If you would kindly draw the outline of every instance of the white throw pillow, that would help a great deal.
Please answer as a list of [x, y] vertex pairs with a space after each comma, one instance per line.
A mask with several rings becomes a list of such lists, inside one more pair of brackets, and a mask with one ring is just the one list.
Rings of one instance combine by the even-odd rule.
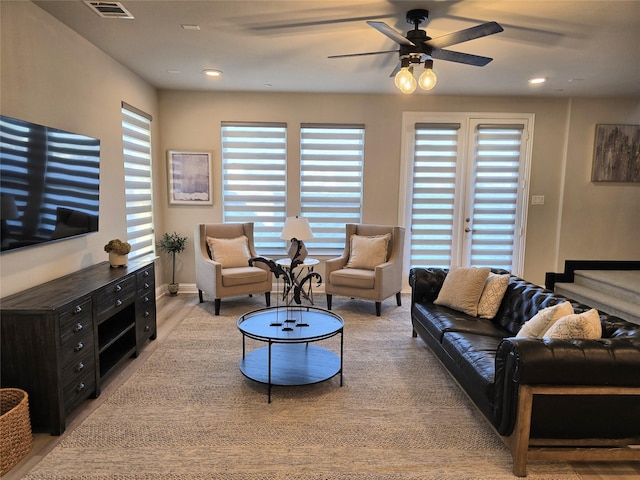
[[543, 338], [556, 339], [599, 339], [602, 335], [602, 328], [598, 311], [594, 309], [592, 309], [580, 314], [571, 314], [561, 318], [554, 323], [543, 336]]
[[349, 259], [345, 267], [346, 268], [369, 270], [374, 270], [376, 266], [386, 262], [387, 261], [388, 247], [392, 235], [388, 233], [383, 235], [370, 236], [352, 235], [350, 241], [350, 252]]
[[509, 275], [501, 275], [490, 273], [486, 280], [481, 296], [478, 303], [478, 317], [488, 319], [493, 319], [497, 313], [509, 283]]
[[490, 268], [479, 268], [459, 267], [453, 266], [446, 276], [442, 288], [433, 304], [442, 305], [457, 310], [472, 316], [477, 316], [478, 312], [478, 303], [484, 288], [486, 280], [490, 272]]
[[551, 326], [559, 319], [568, 315], [573, 314], [573, 308], [570, 302], [567, 301], [550, 307], [545, 308], [541, 310], [529, 320], [524, 323], [524, 324], [516, 335], [516, 337], [534, 337], [538, 338], [542, 337]]
[[221, 264], [223, 268], [244, 267], [248, 266], [248, 262], [250, 258], [250, 252], [248, 246], [248, 239], [245, 235], [234, 238], [217, 238], [207, 237], [207, 241], [213, 260]]

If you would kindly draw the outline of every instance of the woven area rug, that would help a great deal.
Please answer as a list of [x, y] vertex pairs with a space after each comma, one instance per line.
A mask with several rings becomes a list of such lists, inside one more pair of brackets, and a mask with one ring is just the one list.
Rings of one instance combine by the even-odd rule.
[[[513, 479], [510, 453], [480, 414], [420, 339], [412, 338], [407, 295], [401, 308], [389, 299], [383, 306], [383, 316], [375, 317], [373, 303], [335, 298], [334, 310], [344, 317], [344, 385], [340, 387], [338, 376], [319, 384], [301, 387], [273, 387], [272, 404], [267, 403], [266, 386], [245, 378], [237, 367], [242, 353], [242, 338], [236, 326], [237, 316], [260, 306], [259, 299], [224, 300], [221, 316], [213, 316], [213, 302], [201, 304], [163, 341], [143, 365], [75, 430], [71, 432], [24, 478], [29, 479], [341, 479]], [[577, 479], [581, 478], [568, 464], [531, 462], [528, 479]], [[339, 336], [319, 343], [339, 351]], [[261, 346], [253, 340], [249, 348]]]

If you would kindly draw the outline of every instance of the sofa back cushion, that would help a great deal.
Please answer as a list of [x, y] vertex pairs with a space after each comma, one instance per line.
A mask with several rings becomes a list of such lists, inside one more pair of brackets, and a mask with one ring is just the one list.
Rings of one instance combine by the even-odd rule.
[[502, 301], [502, 303], [493, 321], [509, 332], [514, 336], [518, 333], [525, 322], [537, 314], [539, 310], [564, 302], [566, 299], [542, 287], [535, 285], [515, 276], [511, 276], [510, 281]]

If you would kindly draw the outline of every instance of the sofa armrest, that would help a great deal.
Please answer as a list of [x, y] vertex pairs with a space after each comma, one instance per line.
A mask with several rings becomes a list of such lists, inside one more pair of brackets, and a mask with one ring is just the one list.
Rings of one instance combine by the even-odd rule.
[[411, 268], [409, 275], [409, 283], [412, 289], [412, 295], [411, 299], [412, 305], [416, 303], [432, 303], [437, 297], [449, 269], [435, 268]]
[[506, 338], [501, 342], [496, 353], [495, 365], [494, 422], [500, 434], [505, 435], [510, 434], [515, 423], [518, 400], [518, 385], [622, 386], [640, 387], [640, 348], [625, 338], [591, 340], [577, 339], [571, 340], [524, 338]]

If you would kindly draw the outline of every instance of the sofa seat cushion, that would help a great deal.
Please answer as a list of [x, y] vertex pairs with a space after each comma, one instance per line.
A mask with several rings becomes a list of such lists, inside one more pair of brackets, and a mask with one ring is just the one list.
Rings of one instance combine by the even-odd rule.
[[492, 337], [497, 339], [501, 339], [508, 335], [508, 332], [489, 320], [477, 318], [449, 308], [432, 304], [415, 304], [413, 308], [417, 310], [419, 320], [434, 338], [441, 342], [443, 335], [447, 332], [463, 332]]
[[222, 284], [226, 287], [230, 287], [258, 283], [266, 281], [270, 273], [263, 269], [256, 267], [235, 267], [233, 268], [226, 268], [222, 269]]
[[493, 406], [495, 379], [495, 358], [498, 347], [503, 339], [495, 337], [463, 332], [448, 332], [443, 335], [442, 345], [443, 349], [456, 365], [459, 374], [453, 372], [455, 377], [469, 395], [486, 416], [493, 421]]
[[373, 289], [375, 281], [375, 272], [372, 270], [368, 270], [351, 268], [332, 271], [330, 277], [330, 283], [337, 286], [349, 287], [363, 289]]

